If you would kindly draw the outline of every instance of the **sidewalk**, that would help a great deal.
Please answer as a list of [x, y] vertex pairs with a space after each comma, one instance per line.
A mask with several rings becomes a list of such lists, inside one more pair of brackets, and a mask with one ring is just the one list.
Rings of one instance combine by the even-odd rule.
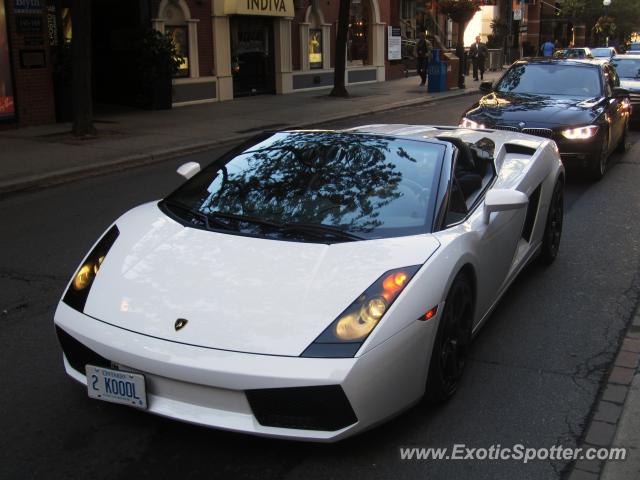
[[625, 480], [640, 479], [640, 372], [639, 368], [640, 354], [640, 307], [635, 315], [623, 341], [590, 423], [587, 427], [582, 448], [594, 447], [603, 448], [618, 447], [626, 449], [626, 458], [622, 460], [609, 460], [605, 462], [597, 460], [579, 460], [573, 467], [569, 480]]
[[[299, 128], [340, 119], [469, 94], [478, 93], [478, 83], [467, 77], [465, 90], [430, 93], [418, 86], [419, 79], [415, 76], [398, 80], [347, 87], [352, 98], [340, 99], [328, 97], [329, 89], [285, 95], [270, 95], [240, 98], [231, 101], [176, 108], [164, 111], [119, 111], [115, 113], [102, 112], [95, 115], [95, 124], [99, 131], [98, 138], [84, 141], [76, 140], [69, 134], [71, 127], [69, 123], [0, 131], [0, 149], [2, 156], [0, 167], [0, 195], [131, 167], [160, 161], [174, 157], [206, 150], [221, 144], [240, 141], [266, 129]], [[486, 72], [485, 80], [494, 81], [502, 72]], [[451, 118], [451, 124], [455, 124], [459, 118]]]

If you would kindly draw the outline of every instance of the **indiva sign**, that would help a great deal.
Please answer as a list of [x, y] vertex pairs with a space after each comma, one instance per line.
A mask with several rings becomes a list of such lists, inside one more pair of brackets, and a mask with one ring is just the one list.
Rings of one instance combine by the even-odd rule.
[[294, 17], [293, 0], [225, 0], [225, 7], [224, 9], [226, 14], [235, 14], [254, 15], [269, 16]]
[[246, 0], [248, 10], [273, 11], [281, 12], [285, 12], [286, 8], [284, 0]]

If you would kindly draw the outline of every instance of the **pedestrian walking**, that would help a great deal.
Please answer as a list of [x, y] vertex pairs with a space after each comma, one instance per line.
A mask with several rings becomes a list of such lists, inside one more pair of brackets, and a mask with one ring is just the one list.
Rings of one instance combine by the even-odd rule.
[[552, 42], [548, 39], [547, 41], [543, 43], [540, 49], [541, 52], [544, 57], [552, 57], [554, 52], [555, 46], [553, 42]]
[[424, 86], [426, 83], [429, 60], [431, 56], [432, 52], [432, 47], [431, 43], [427, 40], [424, 32], [420, 32], [418, 40], [416, 44], [417, 71], [420, 77], [421, 81], [420, 86]]
[[478, 81], [478, 71], [480, 75], [480, 79], [483, 79], [483, 75], [485, 70], [485, 62], [488, 55], [488, 50], [486, 44], [482, 43], [480, 36], [476, 36], [475, 43], [472, 44], [469, 50], [469, 57], [471, 58], [473, 67], [473, 75], [474, 81]]

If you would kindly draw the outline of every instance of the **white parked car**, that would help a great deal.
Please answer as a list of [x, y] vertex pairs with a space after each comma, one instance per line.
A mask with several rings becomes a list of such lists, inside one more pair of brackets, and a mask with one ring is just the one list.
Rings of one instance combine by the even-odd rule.
[[163, 200], [142, 205], [121, 216], [92, 247], [71, 280], [54, 316], [67, 374], [85, 386], [90, 397], [133, 406], [182, 421], [259, 435], [331, 442], [365, 430], [412, 406], [425, 395], [436, 402], [448, 399], [458, 388], [471, 340], [517, 275], [536, 257], [549, 264], [556, 258], [562, 229], [564, 170], [554, 141], [510, 132], [462, 128], [397, 125], [371, 125], [343, 131], [288, 131], [265, 134], [221, 157], [202, 170], [193, 162], [178, 169], [189, 180]]

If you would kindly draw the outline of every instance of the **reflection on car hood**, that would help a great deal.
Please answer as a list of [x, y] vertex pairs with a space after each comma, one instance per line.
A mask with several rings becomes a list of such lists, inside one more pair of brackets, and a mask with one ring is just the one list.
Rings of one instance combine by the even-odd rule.
[[[424, 263], [439, 247], [439, 242], [430, 234], [327, 245], [262, 239], [186, 228], [164, 215], [155, 203], [141, 206], [124, 215], [117, 223], [121, 233], [102, 265], [90, 292], [85, 309], [86, 314], [113, 325], [150, 336], [203, 347], [272, 355], [297, 356], [352, 302], [381, 275], [390, 269]], [[188, 319], [187, 325], [178, 331], [173, 327], [178, 318]]]
[[621, 87], [626, 89], [632, 92], [640, 92], [640, 79], [632, 79], [622, 78], [620, 79]]
[[587, 124], [595, 120], [602, 112], [603, 98], [568, 97], [564, 96], [518, 95], [495, 92], [481, 98], [464, 116], [483, 123], [488, 127], [499, 125], [516, 125], [520, 122], [524, 122], [527, 127], [550, 127], [575, 124]]

